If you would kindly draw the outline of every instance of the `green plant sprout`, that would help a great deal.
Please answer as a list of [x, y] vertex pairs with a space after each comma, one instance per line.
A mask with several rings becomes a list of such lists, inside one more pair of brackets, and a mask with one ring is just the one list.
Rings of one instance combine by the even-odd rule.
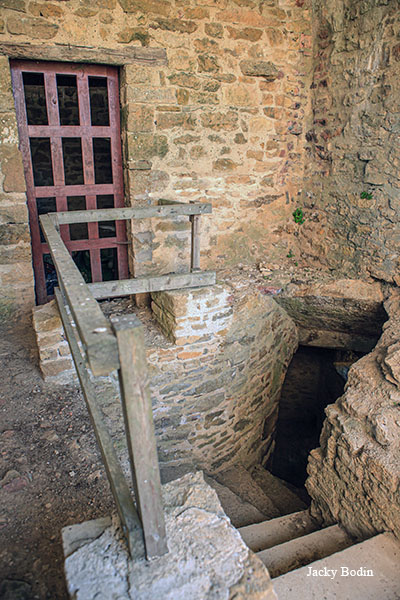
[[303, 212], [301, 208], [296, 208], [292, 213], [295, 223], [302, 224], [304, 223], [305, 219]]
[[373, 198], [373, 194], [369, 192], [363, 191], [360, 196], [361, 199], [366, 199], [371, 200]]
[[287, 258], [293, 258], [294, 256], [293, 251], [292, 253], [292, 249], [290, 249], [287, 255]]

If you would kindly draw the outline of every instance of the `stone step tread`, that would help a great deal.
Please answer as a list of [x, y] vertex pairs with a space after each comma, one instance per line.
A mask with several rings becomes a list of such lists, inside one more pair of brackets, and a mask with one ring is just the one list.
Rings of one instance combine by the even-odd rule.
[[267, 496], [271, 498], [274, 503], [283, 515], [304, 510], [308, 507], [297, 495], [286, 486], [284, 481], [274, 475], [260, 465], [257, 465], [250, 471], [251, 475]]
[[239, 532], [249, 548], [255, 552], [267, 549], [313, 532], [320, 528], [317, 522], [311, 516], [308, 510], [304, 510], [259, 523], [255, 523], [245, 527], [240, 527]]
[[258, 552], [257, 555], [266, 566], [272, 578], [274, 578], [293, 570], [340, 551], [354, 544], [354, 540], [342, 529], [337, 525], [333, 525], [328, 527], [291, 540], [268, 549]]
[[265, 520], [265, 515], [251, 504], [245, 501], [227, 487], [221, 484], [211, 477], [205, 476], [204, 477], [206, 481], [216, 492], [225, 514], [229, 517], [233, 526], [237, 528], [243, 527], [251, 524], [258, 523]]
[[248, 471], [242, 465], [237, 465], [225, 471], [215, 475], [216, 480], [227, 487], [233, 492], [245, 501], [251, 504], [259, 510], [265, 517], [265, 519], [271, 519], [282, 515], [271, 499], [264, 492]]
[[[383, 533], [322, 559], [280, 576], [273, 580], [274, 589], [280, 600], [345, 600], [400, 600], [400, 544], [390, 533]], [[327, 570], [336, 570], [337, 572], [333, 578], [327, 574]], [[366, 574], [371, 571], [374, 575]]]

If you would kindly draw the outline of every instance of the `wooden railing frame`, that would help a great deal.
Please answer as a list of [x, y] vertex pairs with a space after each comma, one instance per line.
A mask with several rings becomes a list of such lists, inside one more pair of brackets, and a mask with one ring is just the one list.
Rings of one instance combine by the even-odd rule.
[[[122, 296], [144, 292], [207, 286], [215, 283], [215, 272], [200, 272], [200, 251], [199, 216], [211, 212], [211, 204], [181, 204], [161, 199], [159, 206], [51, 213], [39, 217], [57, 273], [60, 290], [56, 287], [55, 294], [64, 328], [115, 501], [130, 553], [132, 558], [154, 558], [168, 552], [162, 503], [161, 486], [148, 377], [143, 327], [136, 315], [126, 315], [107, 320], [95, 298]], [[59, 232], [60, 225], [73, 223], [150, 218], [154, 217], [169, 218], [188, 215], [192, 224], [191, 273], [173, 274], [124, 280], [86, 284], [63, 242]], [[94, 387], [88, 372], [90, 368], [94, 376], [107, 375], [117, 368], [120, 382], [120, 395], [136, 502], [135, 506], [96, 398]], [[84, 356], [80, 351], [78, 339], [84, 350]]]

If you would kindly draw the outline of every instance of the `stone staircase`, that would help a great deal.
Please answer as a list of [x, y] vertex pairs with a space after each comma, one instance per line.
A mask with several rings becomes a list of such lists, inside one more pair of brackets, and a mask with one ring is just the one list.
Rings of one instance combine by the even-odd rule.
[[249, 548], [253, 550], [266, 566], [273, 580], [275, 592], [280, 600], [400, 600], [400, 545], [390, 533], [384, 533], [358, 543], [338, 525], [323, 527], [311, 517], [306, 505], [293, 488], [258, 465], [250, 472], [238, 465], [213, 477], [206, 477], [206, 481], [214, 488], [225, 511]]

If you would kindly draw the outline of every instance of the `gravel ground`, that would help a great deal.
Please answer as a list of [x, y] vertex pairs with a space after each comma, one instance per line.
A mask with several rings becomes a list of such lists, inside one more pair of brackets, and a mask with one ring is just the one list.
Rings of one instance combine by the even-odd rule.
[[36, 344], [30, 323], [8, 323], [0, 329], [0, 361], [2, 376], [0, 393], [0, 600], [67, 599], [63, 570], [63, 556], [60, 531], [62, 527], [89, 519], [110, 514], [113, 508], [113, 501], [81, 393], [77, 388], [44, 384], [37, 367]]

